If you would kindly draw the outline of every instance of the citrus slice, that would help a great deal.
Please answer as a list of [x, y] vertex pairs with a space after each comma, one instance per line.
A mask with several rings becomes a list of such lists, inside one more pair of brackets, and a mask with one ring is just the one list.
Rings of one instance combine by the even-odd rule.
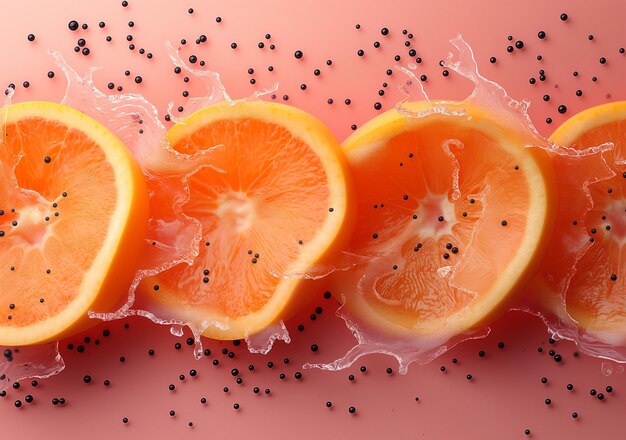
[[305, 274], [313, 264], [325, 262], [342, 247], [348, 237], [353, 211], [349, 205], [349, 182], [346, 163], [338, 143], [328, 128], [310, 114], [289, 106], [258, 101], [226, 102], [209, 106], [194, 113], [170, 130], [167, 135], [172, 148], [187, 155], [221, 145], [211, 153], [210, 163], [222, 173], [210, 168], [201, 168], [188, 177], [189, 199], [182, 207], [183, 213], [201, 223], [200, 251], [192, 264], [181, 264], [142, 282], [139, 292], [148, 296], [163, 309], [156, 315], [172, 317], [187, 323], [199, 323], [205, 336], [218, 339], [239, 339], [253, 334], [285, 317], [308, 297], [297, 292]]
[[[563, 123], [550, 137], [555, 143], [572, 147], [578, 150], [594, 145], [598, 145], [608, 142], [613, 143], [615, 149], [605, 152], [603, 157], [614, 176], [588, 186], [593, 206], [584, 218], [565, 218], [567, 225], [554, 231], [558, 235], [563, 235], [577, 223], [585, 228], [588, 249], [575, 265], [576, 270], [569, 283], [565, 297], [566, 312], [583, 327], [590, 330], [612, 333], [616, 336], [626, 337], [626, 100], [597, 106], [578, 113]], [[546, 262], [552, 267], [564, 263], [558, 259]], [[568, 191], [567, 182], [558, 182], [564, 192]], [[589, 173], [589, 169], [580, 171]], [[599, 173], [591, 173], [591, 177]]]
[[141, 169], [121, 142], [103, 126], [80, 112], [63, 105], [45, 102], [27, 102], [4, 107], [0, 112], [4, 140], [0, 144], [0, 259], [0, 345], [25, 345], [59, 339], [89, 326], [88, 310], [109, 310], [128, 289], [132, 280], [147, 226], [148, 209], [146, 188]]
[[532, 275], [544, 250], [553, 220], [554, 195], [549, 157], [543, 149], [527, 146], [528, 136], [510, 129], [499, 122], [498, 115], [470, 103], [417, 101], [403, 104], [403, 112], [393, 109], [372, 119], [350, 136], [342, 145], [350, 166], [357, 198], [357, 226], [348, 248], [351, 253], [372, 257], [370, 262], [340, 276], [338, 284], [347, 298], [346, 304], [352, 313], [364, 318], [368, 322], [391, 333], [438, 337], [453, 335], [483, 323], [506, 305], [514, 292]]

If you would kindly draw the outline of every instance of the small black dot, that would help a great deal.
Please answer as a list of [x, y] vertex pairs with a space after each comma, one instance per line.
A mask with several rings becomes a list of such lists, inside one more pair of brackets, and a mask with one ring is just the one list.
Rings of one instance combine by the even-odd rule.
[[567, 21], [568, 19], [568, 14], [564, 13], [563, 12], [560, 16], [560, 19], [563, 21]]

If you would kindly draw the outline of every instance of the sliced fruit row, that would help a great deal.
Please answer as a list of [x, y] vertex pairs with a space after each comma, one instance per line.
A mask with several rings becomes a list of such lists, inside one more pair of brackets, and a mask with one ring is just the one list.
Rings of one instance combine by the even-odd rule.
[[[408, 103], [405, 110], [421, 113], [433, 106], [447, 110], [412, 119], [394, 109], [372, 119], [339, 146], [331, 132], [313, 116], [289, 106], [262, 102], [223, 103], [200, 110], [170, 130], [167, 137], [173, 150], [190, 155], [210, 148], [210, 167], [202, 167], [183, 177], [188, 192], [176, 195], [186, 216], [198, 220], [197, 253], [192, 264], [182, 263], [140, 282], [137, 303], [170, 322], [196, 323], [207, 337], [238, 340], [290, 315], [310, 298], [307, 279], [343, 264], [332, 279], [354, 313], [390, 334], [428, 336], [453, 335], [489, 322], [526, 289], [542, 293], [555, 307], [588, 329], [626, 334], [626, 304], [624, 248], [626, 241], [626, 103], [617, 103], [583, 112], [556, 130], [552, 140], [571, 147], [572, 154], [556, 155], [546, 146], [532, 146], [526, 134], [508, 127], [495, 111], [462, 102]], [[47, 103], [24, 103], [3, 110], [3, 141], [0, 145], [0, 307], [0, 345], [24, 345], [59, 339], [86, 327], [88, 310], [111, 310], [128, 288], [141, 258], [148, 220], [147, 194], [142, 171], [123, 145], [101, 125], [68, 107]], [[615, 143], [613, 150], [582, 150], [607, 141]], [[584, 202], [590, 204], [583, 214], [569, 220]], [[354, 260], [339, 263], [341, 250]]]

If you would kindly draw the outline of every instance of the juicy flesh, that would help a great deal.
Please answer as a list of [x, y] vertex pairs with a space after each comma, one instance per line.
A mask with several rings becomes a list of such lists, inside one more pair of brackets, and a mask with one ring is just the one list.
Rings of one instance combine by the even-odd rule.
[[589, 236], [593, 238], [590, 248], [578, 263], [576, 273], [570, 283], [566, 298], [568, 311], [574, 319], [581, 320], [589, 328], [605, 329], [626, 328], [626, 121], [617, 121], [588, 131], [577, 139], [573, 146], [579, 148], [606, 142], [614, 142], [614, 150], [606, 153], [603, 157], [616, 175], [609, 179], [589, 186], [594, 205], [584, 221], [584, 225]]
[[525, 233], [529, 196], [523, 175], [512, 158], [495, 145], [495, 141], [480, 132], [439, 121], [416, 130], [399, 134], [365, 158], [350, 159], [358, 197], [357, 232], [351, 244], [351, 251], [357, 254], [375, 256], [363, 270], [360, 288], [364, 298], [376, 309], [392, 316], [394, 322], [413, 328], [424, 326], [430, 328], [436, 323], [443, 324], [448, 317], [479, 302], [514, 255]]
[[200, 221], [202, 228], [202, 238], [198, 255], [193, 265], [181, 264], [148, 281], [153, 284], [158, 283], [160, 289], [154, 293], [156, 299], [181, 306], [193, 306], [208, 313], [215, 312], [234, 318], [241, 317], [261, 309], [271, 297], [283, 277], [289, 275], [290, 266], [298, 259], [301, 249], [315, 234], [329, 213], [329, 190], [326, 175], [320, 159], [304, 142], [279, 125], [249, 118], [234, 120], [220, 120], [198, 128], [193, 134], [178, 141], [172, 147], [180, 152], [191, 153], [217, 145], [224, 145], [212, 153], [211, 164], [224, 171], [224, 174], [208, 168], [201, 169], [189, 178], [190, 199], [183, 207], [183, 213]]
[[101, 149], [82, 132], [53, 121], [33, 117], [5, 125], [6, 136], [0, 146], [0, 236], [0, 307], [3, 311], [0, 315], [0, 326], [22, 327], [58, 314], [79, 294], [79, 288], [85, 273], [91, 266], [106, 236], [108, 223], [116, 205], [115, 176]]

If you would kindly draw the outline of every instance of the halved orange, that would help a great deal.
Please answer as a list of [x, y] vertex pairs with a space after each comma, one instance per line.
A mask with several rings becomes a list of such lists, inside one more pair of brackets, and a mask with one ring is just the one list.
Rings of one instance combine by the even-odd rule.
[[[526, 147], [532, 140], [501, 123], [498, 114], [467, 102], [435, 102], [403, 103], [405, 113], [392, 109], [372, 119], [350, 136], [342, 145], [352, 172], [358, 206], [355, 232], [348, 247], [351, 253], [371, 257], [370, 262], [339, 275], [337, 285], [346, 297], [346, 307], [370, 324], [395, 334], [435, 337], [450, 336], [483, 323], [503, 308], [535, 270], [547, 243], [554, 215], [554, 187], [549, 158], [543, 149]], [[432, 106], [442, 110], [420, 117], [408, 117], [401, 113], [425, 114]]]
[[[556, 143], [579, 150], [608, 142], [614, 143], [614, 149], [603, 154], [603, 165], [609, 167], [613, 175], [594, 184], [594, 179], [603, 173], [602, 169], [569, 170], [578, 173], [591, 183], [588, 187], [594, 207], [586, 214], [586, 218], [564, 218], [562, 227], [555, 230], [558, 239], [567, 245], [564, 235], [578, 224], [586, 233], [582, 238], [588, 242], [588, 249], [575, 265], [575, 272], [566, 290], [565, 301], [567, 313], [583, 327], [589, 330], [604, 332], [605, 339], [626, 338], [626, 100], [597, 106], [576, 114], [556, 129], [551, 138]], [[551, 268], [566, 264], [567, 260], [553, 259], [545, 263]], [[574, 192], [574, 188], [568, 187], [567, 181], [558, 182], [561, 192]]]
[[188, 177], [189, 199], [182, 207], [184, 214], [199, 221], [202, 229], [199, 252], [193, 264], [180, 264], [156, 276], [144, 280], [139, 286], [140, 302], [148, 296], [160, 311], [158, 316], [202, 325], [205, 336], [218, 339], [238, 339], [251, 335], [284, 318], [308, 297], [301, 287], [303, 275], [316, 263], [324, 263], [341, 249], [349, 235], [353, 210], [350, 206], [350, 181], [345, 160], [338, 143], [328, 128], [312, 115], [290, 106], [258, 101], [240, 101], [233, 104], [225, 102], [199, 110], [171, 129], [168, 138], [173, 149], [189, 154], [219, 145], [224, 147], [213, 150], [209, 162], [223, 173], [211, 168], [201, 168]]
[[139, 253], [146, 233], [148, 210], [147, 193], [141, 169], [122, 143], [102, 125], [80, 112], [63, 105], [46, 102], [26, 102], [2, 108], [0, 114], [3, 135], [0, 144], [0, 309], [0, 345], [26, 345], [59, 339], [85, 328], [93, 322], [86, 317], [89, 310], [108, 311], [129, 287], [134, 275]]

